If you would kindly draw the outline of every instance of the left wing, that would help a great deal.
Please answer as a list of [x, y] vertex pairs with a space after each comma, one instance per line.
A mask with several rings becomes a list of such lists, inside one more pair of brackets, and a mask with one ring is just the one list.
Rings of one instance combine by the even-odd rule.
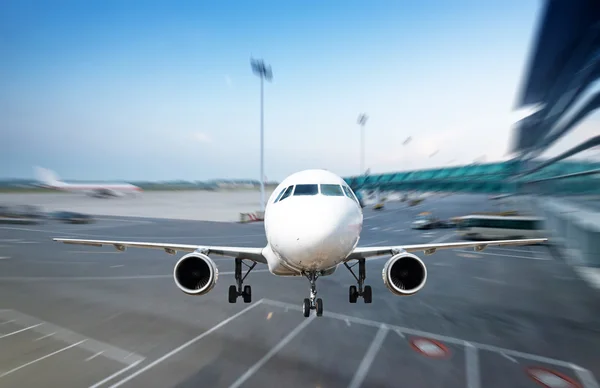
[[124, 251], [128, 247], [161, 249], [170, 254], [175, 254], [177, 251], [190, 252], [198, 251], [208, 255], [212, 254], [250, 260], [259, 263], [267, 264], [267, 261], [262, 252], [264, 248], [244, 247], [223, 247], [213, 246], [191, 245], [163, 243], [118, 241], [102, 240], [68, 239], [69, 238], [53, 238], [54, 241], [61, 242], [68, 244], [95, 246], [100, 247], [106, 245], [113, 245], [118, 251]]
[[470, 242], [456, 242], [444, 243], [422, 244], [398, 246], [372, 247], [358, 247], [348, 256], [346, 260], [350, 260], [380, 256], [384, 255], [395, 254], [403, 252], [415, 252], [422, 251], [427, 255], [433, 254], [439, 249], [454, 249], [475, 247], [474, 251], [482, 251], [488, 246], [519, 245], [528, 245], [546, 242], [548, 238], [540, 238], [538, 239], [527, 239], [505, 240]]

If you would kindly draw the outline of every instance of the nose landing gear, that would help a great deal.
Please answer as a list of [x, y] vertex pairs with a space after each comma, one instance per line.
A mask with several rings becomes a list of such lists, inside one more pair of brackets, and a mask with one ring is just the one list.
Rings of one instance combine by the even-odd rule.
[[[242, 259], [236, 258], [235, 261], [235, 278], [237, 285], [230, 285], [229, 290], [228, 297], [229, 303], [236, 303], [238, 297], [242, 296], [244, 303], [251, 303], [252, 297], [252, 291], [250, 285], [243, 286], [243, 282], [248, 275], [256, 265], [256, 261], [251, 265], [246, 264]], [[242, 264], [249, 268], [242, 278]]]
[[[346, 262], [344, 264], [354, 277], [357, 281], [358, 285], [358, 289], [353, 285], [349, 287], [349, 303], [356, 303], [359, 296], [363, 297], [365, 303], [372, 303], [372, 291], [371, 286], [367, 285], [363, 288], [364, 282], [366, 278], [365, 259], [361, 258], [362, 259], [358, 259], [358, 263], [356, 263], [351, 266]], [[352, 268], [358, 264], [359, 266], [359, 276], [357, 277], [352, 269]]]
[[323, 302], [321, 298], [316, 298], [317, 293], [316, 288], [316, 281], [319, 276], [316, 272], [304, 273], [310, 282], [310, 297], [304, 299], [303, 304], [303, 313], [304, 317], [309, 317], [310, 313], [310, 310], [316, 310], [316, 315], [320, 317], [323, 313]]

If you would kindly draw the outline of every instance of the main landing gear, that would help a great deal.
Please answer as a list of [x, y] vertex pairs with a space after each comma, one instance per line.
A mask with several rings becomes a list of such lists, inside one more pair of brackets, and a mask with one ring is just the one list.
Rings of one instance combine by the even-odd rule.
[[308, 318], [310, 314], [310, 310], [315, 309], [316, 311], [316, 315], [320, 317], [323, 313], [323, 302], [321, 298], [316, 298], [317, 291], [316, 290], [316, 281], [319, 276], [316, 272], [312, 272], [308, 273], [304, 273], [310, 282], [310, 297], [304, 299], [303, 304], [303, 315]]
[[[228, 294], [229, 303], [236, 303], [237, 297], [242, 296], [245, 303], [251, 303], [251, 297], [252, 293], [251, 286], [247, 285], [243, 287], [243, 282], [248, 275], [256, 265], [256, 262], [253, 262], [250, 266], [241, 259], [237, 258], [235, 260], [235, 278], [237, 285], [231, 285], [229, 288], [229, 296]], [[249, 268], [242, 278], [242, 264]]]
[[[371, 286], [367, 285], [363, 287], [364, 281], [366, 277], [365, 262], [365, 258], [360, 258], [362, 259], [358, 259], [358, 263], [356, 263], [351, 266], [346, 262], [344, 264], [358, 282], [358, 288], [353, 285], [349, 287], [349, 303], [356, 303], [359, 296], [363, 297], [365, 303], [372, 303], [372, 291]], [[359, 274], [357, 278], [352, 268], [358, 264], [359, 266]]]

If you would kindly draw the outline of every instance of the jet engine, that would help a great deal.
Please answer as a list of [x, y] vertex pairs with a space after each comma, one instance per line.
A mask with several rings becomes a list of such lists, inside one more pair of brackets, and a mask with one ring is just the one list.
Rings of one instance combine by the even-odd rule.
[[215, 263], [206, 255], [194, 252], [183, 256], [176, 264], [173, 272], [174, 280], [178, 288], [188, 295], [193, 295], [197, 296], [207, 294], [215, 285], [218, 278], [218, 269]]
[[414, 294], [424, 287], [427, 277], [427, 270], [425, 265], [421, 259], [414, 255], [409, 253], [402, 253], [394, 256], [387, 261], [383, 268], [382, 275], [385, 286], [393, 293], [400, 296], [405, 296]]

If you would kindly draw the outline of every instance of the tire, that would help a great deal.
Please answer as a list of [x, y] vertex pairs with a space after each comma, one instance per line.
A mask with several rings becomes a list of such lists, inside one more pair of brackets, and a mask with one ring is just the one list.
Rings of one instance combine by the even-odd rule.
[[238, 295], [237, 294], [237, 289], [235, 285], [231, 285], [229, 288], [229, 303], [236, 303]]
[[310, 300], [307, 298], [305, 298], [303, 302], [303, 313], [304, 317], [309, 317], [310, 313]]
[[372, 290], [371, 286], [368, 285], [364, 287], [364, 289], [363, 298], [365, 303], [372, 303]]
[[321, 317], [323, 314], [323, 302], [321, 298], [318, 298], [316, 301], [316, 313], [318, 317]]
[[247, 285], [245, 287], [244, 285], [243, 297], [244, 303], [251, 303], [252, 297], [252, 293], [251, 286]]
[[352, 303], [356, 303], [358, 294], [356, 286], [353, 285], [349, 287], [349, 302]]

